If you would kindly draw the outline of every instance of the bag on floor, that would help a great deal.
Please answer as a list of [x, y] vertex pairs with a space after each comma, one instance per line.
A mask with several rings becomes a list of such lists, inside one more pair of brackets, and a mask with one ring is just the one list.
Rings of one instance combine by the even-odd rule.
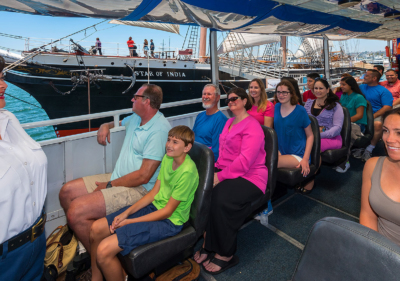
[[63, 225], [56, 228], [50, 235], [47, 239], [46, 244], [46, 253], [44, 263], [45, 267], [47, 267], [51, 264], [55, 266], [59, 275], [66, 270], [67, 266], [73, 259], [76, 253], [76, 250], [78, 243], [76, 238], [72, 231], [69, 229], [67, 225]]
[[153, 272], [150, 276], [151, 280], [160, 281], [195, 281], [199, 279], [200, 271], [200, 267], [198, 263], [197, 263], [193, 260], [189, 258], [189, 259], [186, 260], [181, 264], [175, 266], [161, 275], [155, 278], [154, 274]]

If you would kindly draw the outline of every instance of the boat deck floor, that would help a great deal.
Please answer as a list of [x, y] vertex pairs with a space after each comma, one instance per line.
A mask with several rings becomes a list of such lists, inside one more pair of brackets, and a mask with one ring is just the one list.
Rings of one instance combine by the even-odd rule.
[[[321, 172], [316, 178], [315, 190], [308, 195], [300, 195], [291, 190], [284, 196], [273, 202], [273, 213], [269, 217], [269, 227], [264, 226], [254, 219], [243, 226], [238, 235], [237, 255], [240, 261], [238, 265], [216, 276], [208, 274], [202, 270], [200, 280], [206, 281], [262, 280], [285, 281], [290, 280], [300, 257], [312, 226], [319, 220], [325, 217], [337, 217], [357, 222], [359, 218], [362, 178], [364, 164], [361, 160], [350, 157], [351, 168], [345, 173], [338, 173], [329, 166], [321, 166]], [[382, 141], [380, 142], [374, 151], [373, 156], [385, 155]], [[196, 250], [201, 246], [202, 240], [196, 245]]]

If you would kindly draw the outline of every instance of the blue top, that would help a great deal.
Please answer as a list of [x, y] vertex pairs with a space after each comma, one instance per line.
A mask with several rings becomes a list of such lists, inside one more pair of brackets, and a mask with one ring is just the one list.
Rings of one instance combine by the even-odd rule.
[[154, 50], [155, 47], [153, 42], [151, 42], [150, 45], [150, 50]]
[[362, 92], [365, 96], [367, 100], [371, 103], [373, 111], [373, 113], [375, 113], [380, 110], [383, 106], [392, 106], [393, 104], [393, 97], [390, 91], [388, 90], [384, 87], [380, 85], [374, 86], [369, 86], [365, 84], [361, 84], [360, 88]]
[[216, 112], [217, 113], [211, 115], [207, 115], [205, 111], [197, 115], [193, 129], [195, 136], [195, 141], [204, 144], [208, 147], [211, 148], [214, 154], [215, 163], [218, 159], [219, 155], [219, 137], [224, 127], [227, 120], [228, 120], [226, 116], [220, 111]]
[[360, 94], [354, 92], [350, 95], [343, 93], [340, 99], [340, 102], [342, 106], [347, 108], [349, 111], [350, 117], [352, 117], [357, 114], [357, 109], [361, 106], [365, 107], [364, 108], [363, 113], [363, 117], [354, 123], [367, 125], [367, 112], [366, 114], [367, 103], [366, 99]]
[[305, 108], [299, 105], [296, 105], [296, 108], [287, 116], [283, 118], [281, 115], [281, 103], [277, 103], [275, 106], [274, 121], [274, 128], [277, 134], [278, 140], [278, 144], [279, 150], [282, 155], [296, 155], [303, 158], [305, 151], [306, 143], [306, 139], [305, 128], [309, 126], [311, 122]]
[[[127, 117], [122, 120], [122, 126], [126, 126], [126, 133], [122, 148], [110, 180], [113, 180], [140, 169], [143, 159], [162, 161], [163, 157], [165, 154], [165, 147], [171, 126], [162, 113], [158, 111], [145, 125], [140, 126], [141, 118], [135, 113]], [[142, 185], [146, 190], [150, 191], [153, 187], [157, 179], [160, 169], [160, 165], [148, 183]]]

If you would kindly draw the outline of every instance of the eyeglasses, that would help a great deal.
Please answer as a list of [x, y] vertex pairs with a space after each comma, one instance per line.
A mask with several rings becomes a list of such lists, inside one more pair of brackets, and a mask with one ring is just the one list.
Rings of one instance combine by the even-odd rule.
[[290, 92], [288, 91], [276, 91], [276, 95], [278, 96], [279, 95], [286, 97], [285, 96], [289, 95]]
[[133, 97], [136, 101], [139, 97], [143, 98], [147, 98], [147, 96], [139, 95], [134, 95]]
[[239, 99], [241, 98], [239, 97], [230, 97], [232, 98], [227, 98], [226, 100], [226, 104], [229, 104], [229, 102], [234, 102]]

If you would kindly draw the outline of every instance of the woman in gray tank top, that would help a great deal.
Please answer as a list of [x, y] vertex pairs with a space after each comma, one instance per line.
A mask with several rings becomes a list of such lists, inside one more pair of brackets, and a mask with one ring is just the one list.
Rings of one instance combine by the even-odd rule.
[[383, 118], [383, 135], [382, 137], [388, 156], [382, 157], [374, 157], [367, 161], [364, 167], [361, 202], [360, 223], [380, 233], [400, 246], [400, 147], [400, 108], [386, 112]]

